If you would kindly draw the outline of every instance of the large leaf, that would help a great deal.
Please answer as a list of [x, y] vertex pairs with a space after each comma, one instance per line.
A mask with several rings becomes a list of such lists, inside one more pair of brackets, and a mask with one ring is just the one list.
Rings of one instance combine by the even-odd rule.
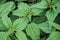
[[28, 18], [24, 17], [25, 18], [19, 18], [14, 21], [12, 28], [11, 27], [8, 31], [8, 35], [12, 34], [14, 31], [18, 31], [21, 30], [19, 31], [24, 30], [28, 23]]
[[13, 24], [13, 27], [17, 28], [15, 29], [17, 30], [21, 30], [25, 29], [26, 25], [27, 27], [28, 22], [28, 18], [24, 17], [25, 18], [20, 18], [15, 20]]
[[15, 2], [8, 2], [6, 3], [1, 5], [0, 8], [0, 17], [5, 14], [6, 15], [8, 15], [10, 11], [11, 11], [15, 8], [14, 3]]
[[12, 23], [10, 18], [8, 16], [4, 15], [2, 17], [2, 21], [4, 25], [5, 25], [7, 29], [11, 27], [12, 27]]
[[18, 39], [19, 40], [27, 40], [27, 38], [24, 32], [19, 30], [19, 31], [16, 32], [16, 36]]
[[51, 25], [53, 23], [55, 19], [58, 14], [58, 13], [55, 9], [53, 10], [49, 10], [46, 12], [46, 16], [48, 20], [48, 21]]
[[39, 28], [44, 31], [44, 32], [49, 33], [56, 31], [55, 28], [51, 27], [53, 26], [51, 25], [47, 22], [43, 22], [39, 24], [38, 23]]
[[29, 6], [25, 3], [22, 3], [22, 2], [18, 4], [18, 9], [14, 11], [13, 10], [13, 15], [20, 16], [26, 16], [28, 14], [29, 10]]
[[46, 0], [42, 0], [42, 1], [38, 3], [31, 6], [31, 8], [34, 8], [45, 9], [48, 7], [47, 4]]
[[47, 40], [60, 40], [60, 32], [55, 32], [51, 33], [51, 34], [48, 38]]
[[32, 23], [30, 25], [29, 23], [26, 29], [27, 34], [34, 40], [39, 40], [40, 31], [37, 25], [38, 24]]

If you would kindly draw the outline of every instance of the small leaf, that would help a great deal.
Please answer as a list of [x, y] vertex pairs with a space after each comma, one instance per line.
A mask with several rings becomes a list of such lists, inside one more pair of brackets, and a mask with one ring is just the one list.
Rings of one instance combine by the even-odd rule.
[[51, 24], [57, 29], [60, 30], [60, 25], [56, 23]]
[[34, 40], [39, 40], [40, 38], [39, 39], [40, 31], [37, 25], [38, 24], [33, 23], [30, 24], [29, 23], [26, 29], [27, 34]]
[[24, 32], [22, 31], [17, 31], [16, 34], [16, 38], [17, 36], [18, 40], [27, 40], [27, 38]]
[[31, 12], [33, 16], [34, 14], [34, 16], [38, 15], [43, 12], [43, 10], [35, 8], [34, 9], [33, 7]]
[[60, 32], [55, 32], [51, 33], [51, 34], [48, 38], [47, 40], [60, 40]]

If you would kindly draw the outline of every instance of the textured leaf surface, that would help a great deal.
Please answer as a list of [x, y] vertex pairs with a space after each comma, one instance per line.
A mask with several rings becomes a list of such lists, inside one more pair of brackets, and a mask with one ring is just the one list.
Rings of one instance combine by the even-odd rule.
[[32, 23], [30, 25], [29, 23], [26, 29], [27, 34], [30, 36], [32, 36], [30, 37], [34, 40], [39, 40], [40, 31], [37, 25], [38, 24]]
[[15, 2], [8, 2], [6, 3], [1, 5], [0, 8], [0, 17], [5, 14], [8, 15], [10, 11], [11, 11], [15, 8], [14, 3]]
[[51, 25], [53, 23], [55, 19], [58, 14], [56, 10], [51, 10], [53, 11], [50, 10], [46, 12], [46, 16], [48, 20], [48, 21]]
[[20, 18], [14, 21], [13, 26], [14, 28], [15, 26], [16, 30], [21, 30], [25, 29], [26, 25], [27, 27], [28, 22], [28, 18], [24, 17], [25, 18]]
[[6, 28], [2, 22], [2, 18], [0, 18], [0, 30], [6, 30]]
[[26, 3], [22, 3], [22, 2], [18, 4], [18, 9], [13, 12], [13, 15], [20, 16], [26, 16], [28, 13], [29, 7]]
[[7, 37], [6, 32], [0, 32], [0, 40], [7, 40], [7, 39], [8, 35]]
[[42, 0], [42, 1], [36, 4], [31, 6], [31, 8], [34, 8], [45, 9], [48, 7], [47, 4], [46, 0]]
[[10, 18], [8, 16], [4, 15], [2, 17], [3, 24], [6, 26], [7, 29], [11, 27], [12, 27], [12, 23]]
[[18, 40], [27, 40], [27, 38], [24, 32], [22, 31], [17, 31], [16, 34], [16, 38], [17, 36]]
[[39, 28], [45, 32], [48, 33], [54, 32], [55, 30], [55, 28], [51, 27], [53, 26], [48, 23], [48, 22], [45, 22], [38, 24]]
[[34, 16], [41, 14], [39, 13], [43, 12], [43, 10], [35, 8], [32, 8], [32, 12], [31, 10], [32, 15], [36, 15]]
[[47, 40], [60, 40], [60, 32], [55, 32], [51, 33], [51, 34]]

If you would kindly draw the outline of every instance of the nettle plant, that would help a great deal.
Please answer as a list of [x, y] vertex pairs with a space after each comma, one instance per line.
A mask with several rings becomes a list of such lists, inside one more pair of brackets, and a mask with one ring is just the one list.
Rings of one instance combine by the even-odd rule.
[[[55, 31], [57, 30], [55, 29], [60, 30], [60, 25], [57, 23], [53, 21], [57, 20], [55, 19], [58, 15], [60, 12], [60, 0], [41, 0], [39, 3], [37, 0], [37, 3], [33, 4], [34, 3], [30, 4], [26, 3], [19, 0], [14, 0], [18, 2], [17, 3], [13, 1], [6, 2], [6, 0], [1, 1], [3, 0], [1, 0], [0, 3], [0, 40], [60, 40], [60, 32], [59, 31]], [[42, 38], [41, 37], [42, 34], [45, 34], [42, 32], [46, 32], [44, 33], [49, 34], [49, 36], [46, 35], [46, 36]], [[30, 0], [32, 1], [34, 1], [34, 0]], [[29, 0], [27, 0], [29, 1], [31, 1]], [[18, 5], [15, 5], [16, 4]], [[47, 36], [47, 39], [46, 37]]]

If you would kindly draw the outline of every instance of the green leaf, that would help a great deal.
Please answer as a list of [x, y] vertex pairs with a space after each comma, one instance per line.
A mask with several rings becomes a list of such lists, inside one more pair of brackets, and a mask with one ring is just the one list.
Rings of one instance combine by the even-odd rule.
[[9, 38], [8, 36], [7, 40], [11, 40], [10, 36]]
[[46, 12], [46, 16], [48, 20], [48, 21], [51, 25], [53, 23], [55, 19], [58, 14], [58, 13], [55, 9], [53, 10], [49, 10]]
[[6, 2], [6, 0], [0, 0], [0, 5]]
[[45, 22], [47, 20], [45, 16], [36, 16], [31, 18], [33, 18], [33, 20], [31, 21], [37, 24], [42, 23], [40, 22]]
[[56, 23], [51, 24], [57, 29], [60, 30], [60, 25]]
[[28, 13], [24, 10], [16, 9], [18, 10], [13, 11], [13, 15], [20, 16], [26, 16]]
[[34, 14], [34, 16], [38, 15], [43, 12], [43, 10], [35, 8], [34, 9], [33, 7], [31, 12], [33, 16]]
[[51, 34], [48, 38], [47, 40], [60, 40], [60, 32], [55, 32], [51, 33]]
[[6, 15], [8, 15], [10, 11], [12, 11], [15, 7], [14, 2], [8, 2], [6, 3], [1, 5], [0, 8], [0, 17], [5, 14]]
[[58, 13], [60, 13], [60, 0], [57, 0], [56, 4], [55, 5], [57, 8]]
[[7, 40], [8, 36], [7, 37], [6, 32], [0, 32], [0, 40]]
[[31, 8], [34, 8], [45, 9], [48, 7], [47, 4], [46, 0], [42, 0], [42, 1], [38, 3], [31, 6]]
[[6, 30], [6, 28], [4, 24], [3, 25], [2, 21], [3, 23], [2, 18], [0, 18], [0, 30]]
[[30, 25], [29, 23], [26, 29], [26, 31], [28, 35], [29, 36], [34, 40], [39, 40], [40, 31], [37, 25], [38, 24], [32, 23]]
[[25, 18], [20, 18], [15, 20], [13, 24], [13, 27], [17, 28], [15, 29], [17, 30], [21, 30], [25, 29], [26, 25], [27, 27], [28, 22], [28, 18], [24, 17]]
[[19, 39], [17, 40], [28, 40], [24, 32], [19, 30], [20, 31], [18, 31], [15, 33], [17, 38]]
[[10, 18], [8, 16], [4, 15], [2, 17], [2, 21], [4, 25], [5, 25], [7, 29], [11, 27], [12, 27], [12, 23]]
[[29, 10], [29, 6], [25, 3], [22, 2], [18, 4], [18, 9], [14, 11], [13, 10], [13, 15], [20, 16], [26, 16], [28, 14]]
[[38, 27], [42, 30], [47, 33], [51, 33], [57, 30], [51, 26], [53, 25], [51, 25], [47, 22], [43, 22], [39, 24], [38, 23]]
[[21, 10], [28, 10], [29, 9], [29, 5], [25, 3], [21, 2], [19, 3], [18, 4], [18, 8]]

